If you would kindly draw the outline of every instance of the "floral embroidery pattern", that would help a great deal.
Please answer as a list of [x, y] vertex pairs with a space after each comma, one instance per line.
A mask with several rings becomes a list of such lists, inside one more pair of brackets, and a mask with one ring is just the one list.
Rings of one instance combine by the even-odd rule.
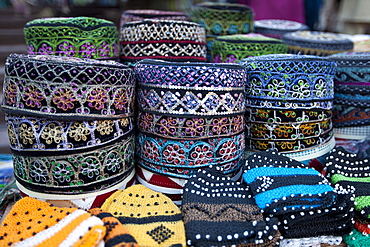
[[[36, 19], [25, 24], [24, 33], [28, 51], [33, 51], [28, 53], [40, 55], [44, 54], [71, 57], [82, 57], [95, 59], [104, 58], [117, 58], [119, 54], [117, 47], [118, 39], [118, 31], [116, 26], [113, 22], [101, 19], [89, 17], [75, 17], [71, 18], [48, 18]], [[68, 32], [64, 31], [68, 28]]]
[[89, 152], [71, 153], [64, 155], [36, 157], [32, 156], [23, 156], [15, 154], [13, 160], [15, 175], [17, 179], [25, 188], [30, 189], [36, 192], [42, 192], [46, 189], [51, 192], [68, 195], [94, 192], [94, 191], [112, 186], [122, 181], [126, 178], [130, 176], [133, 171], [134, 165], [133, 153], [134, 136], [131, 135], [126, 138], [109, 146]]
[[86, 124], [84, 123], [75, 122], [71, 127], [69, 131], [68, 132], [68, 136], [72, 138], [76, 141], [85, 141], [87, 140], [90, 133], [88, 129], [87, 128]]
[[22, 98], [26, 105], [34, 108], [41, 108], [42, 104], [41, 102], [45, 99], [41, 90], [37, 88], [33, 85], [27, 85], [22, 95]]
[[134, 120], [130, 117], [114, 120], [71, 121], [67, 120], [61, 120], [57, 121], [49, 118], [34, 117], [28, 116], [6, 114], [5, 118], [8, 128], [10, 144], [10, 148], [19, 152], [27, 152], [34, 153], [38, 151], [54, 153], [56, 151], [66, 151], [79, 150], [80, 153], [85, 149], [93, 146], [104, 146], [114, 142], [131, 133], [134, 128]]
[[63, 118], [65, 117], [79, 119], [83, 117], [95, 119], [103, 116], [108, 116], [112, 119], [117, 119], [133, 115], [135, 95], [134, 90], [136, 81], [134, 77], [134, 72], [128, 67], [119, 63], [111, 61], [89, 60], [80, 58], [68, 59], [56, 56], [51, 56], [16, 54], [11, 54], [7, 59], [7, 63], [4, 84], [4, 96], [2, 104], [5, 112], [14, 109], [24, 113], [41, 114], [51, 114], [56, 118]]
[[47, 144], [58, 143], [59, 143], [63, 140], [64, 136], [62, 136], [63, 132], [62, 126], [58, 125], [55, 123], [49, 123], [44, 129], [41, 134], [41, 138], [43, 138]]
[[74, 104], [73, 102], [77, 101], [72, 91], [61, 88], [54, 92], [52, 101], [56, 104], [58, 108], [64, 110], [62, 111], [66, 111], [74, 108]]

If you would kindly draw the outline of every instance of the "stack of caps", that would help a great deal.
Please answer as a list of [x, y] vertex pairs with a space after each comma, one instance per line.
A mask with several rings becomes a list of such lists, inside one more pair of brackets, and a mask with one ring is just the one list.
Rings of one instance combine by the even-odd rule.
[[175, 63], [158, 60], [147, 59], [139, 62], [134, 69], [137, 76], [138, 86], [138, 124], [139, 132], [137, 138], [138, 180], [150, 188], [165, 193], [178, 203], [181, 199], [183, 186], [189, 177], [200, 169], [212, 165], [224, 167], [224, 175], [233, 176], [241, 167], [245, 144], [244, 133], [245, 124], [243, 117], [245, 110], [245, 97], [244, 88], [246, 77], [245, 71], [242, 66], [235, 64], [187, 63]]
[[309, 30], [309, 27], [307, 25], [297, 22], [288, 20], [278, 19], [264, 19], [262, 20], [256, 20], [254, 23], [254, 32], [262, 34], [266, 36], [278, 39], [280, 39], [284, 34], [299, 31], [305, 30]]
[[[108, 198], [101, 207], [101, 209], [108, 212], [118, 219], [122, 224], [134, 238], [139, 246], [155, 247], [158, 246], [186, 246], [185, 235], [185, 230], [180, 209], [166, 196], [161, 193], [156, 192], [140, 184], [136, 184], [126, 189], [117, 191]], [[123, 245], [127, 247], [132, 245]]]
[[350, 246], [368, 246], [370, 241], [369, 231], [370, 219], [370, 167], [369, 143], [365, 141], [360, 148], [359, 146], [358, 150], [353, 149], [348, 151], [344, 146], [339, 146], [334, 149], [327, 158], [327, 166], [326, 168], [327, 176], [331, 179], [332, 183], [354, 187], [355, 205], [355, 229], [349, 234], [344, 237], [345, 242]]
[[243, 59], [249, 57], [254, 56], [258, 56], [270, 54], [284, 54], [288, 52], [288, 48], [286, 44], [280, 40], [274, 38], [270, 38], [260, 34], [252, 33], [250, 34], [240, 34], [221, 36], [216, 37], [213, 43], [211, 50], [211, 61], [217, 63], [237, 63]]
[[142, 21], [146, 19], [167, 20], [173, 20], [190, 21], [189, 17], [184, 13], [179, 11], [166, 11], [162, 10], [144, 9], [133, 9], [129, 10], [125, 10], [121, 15], [120, 22], [120, 30], [124, 24], [128, 22], [137, 21]]
[[134, 64], [139, 61], [146, 58], [153, 59], [158, 59], [172, 61], [200, 61], [202, 62], [206, 60], [206, 37], [204, 27], [198, 24], [193, 22], [174, 20], [149, 20], [129, 22], [122, 25], [119, 38], [120, 46], [120, 61], [126, 64]]
[[16, 202], [4, 219], [0, 227], [0, 246], [85, 246], [93, 247], [104, 246], [104, 237], [106, 233], [106, 229], [102, 220], [81, 209], [73, 208], [62, 208], [53, 206], [48, 203], [33, 198], [27, 197]]
[[298, 31], [285, 34], [280, 38], [287, 44], [289, 49], [289, 53], [296, 54], [301, 54], [321, 56], [326, 56], [331, 55], [336, 53], [347, 52], [352, 51], [354, 46], [353, 42], [344, 35], [340, 34], [326, 32], [314, 31], [308, 31]]
[[74, 57], [96, 59], [117, 59], [119, 54], [118, 37], [118, 31], [116, 26], [113, 22], [106, 20], [90, 17], [65, 17], [63, 18], [49, 18], [35, 19], [25, 24], [24, 31], [25, 40], [28, 50], [28, 54], [35, 55], [53, 55], [69, 57]]
[[257, 204], [268, 217], [278, 217], [280, 221], [279, 229], [284, 239], [282, 242], [283, 246], [289, 242], [298, 243], [303, 242], [302, 238], [313, 238], [312, 242], [319, 240], [324, 242], [341, 242], [341, 236], [350, 233], [353, 227], [352, 219], [354, 215], [352, 190], [340, 186], [333, 188], [330, 183], [323, 175], [313, 168], [309, 168], [304, 164], [273, 151], [262, 151], [248, 157], [244, 170], [243, 179], [249, 185]]
[[184, 192], [182, 209], [188, 247], [189, 246], [275, 246], [280, 240], [280, 233], [277, 226], [278, 222], [277, 218], [264, 217], [261, 210], [256, 204], [249, 187], [243, 183], [233, 181], [229, 178], [224, 176], [220, 168], [211, 166], [192, 176], [185, 186]]
[[247, 155], [255, 151], [274, 150], [303, 162], [320, 161], [321, 157], [327, 154], [335, 146], [332, 129], [332, 108], [334, 95], [333, 82], [335, 71], [335, 62], [321, 57], [305, 55], [275, 54], [247, 58], [240, 61], [246, 68], [248, 78], [246, 86], [246, 104], [247, 108], [246, 115], [246, 143]]
[[340, 53], [327, 57], [331, 60], [335, 61], [337, 65], [336, 74], [334, 78], [335, 89], [334, 100], [333, 120], [334, 134], [336, 138], [356, 140], [360, 140], [370, 135], [370, 52], [349, 52], [347, 53]]
[[213, 2], [205, 2], [194, 5], [191, 9], [190, 18], [195, 22], [205, 27], [206, 31], [207, 43], [207, 58], [210, 62], [212, 44], [215, 38], [219, 36], [237, 34], [245, 34], [253, 32], [254, 17], [254, 13], [252, 9], [248, 6], [240, 4], [223, 3]]
[[134, 177], [134, 167], [133, 158], [134, 152], [133, 115], [134, 90], [136, 81], [132, 70], [126, 66], [113, 61], [106, 61], [91, 59], [74, 58], [46, 55], [25, 55], [11, 54], [6, 60], [2, 108], [6, 114], [6, 118], [10, 147], [13, 154], [14, 171], [18, 186], [22, 192], [30, 196], [49, 201], [56, 205], [66, 204], [87, 209], [98, 204], [116, 189], [125, 187]]

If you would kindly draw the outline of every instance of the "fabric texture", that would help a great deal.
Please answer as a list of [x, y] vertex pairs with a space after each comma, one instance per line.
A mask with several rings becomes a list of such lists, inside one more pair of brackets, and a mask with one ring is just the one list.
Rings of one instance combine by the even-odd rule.
[[364, 234], [370, 234], [370, 220], [363, 219], [357, 216], [357, 217], [353, 218], [355, 219], [354, 227], [359, 231]]
[[171, 245], [185, 246], [185, 233], [184, 224], [182, 220], [182, 215], [180, 209], [168, 197], [161, 193], [152, 190], [140, 184], [136, 184], [126, 189], [117, 191], [108, 198], [100, 208], [110, 213], [115, 217], [123, 224], [136, 240], [139, 246], [145, 246], [149, 247], [154, 246], [173, 246]]
[[[302, 239], [297, 238], [293, 239], [285, 238], [281, 241], [279, 246], [284, 247], [298, 247], [296, 246], [303, 247], [320, 247], [325, 246], [325, 247], [329, 246], [332, 247], [339, 246], [342, 242], [342, 237], [334, 236], [321, 236], [319, 237], [302, 238]], [[327, 244], [328, 245], [323, 245], [323, 244]]]
[[344, 236], [343, 235], [343, 239], [348, 246], [349, 247], [366, 247], [369, 245], [370, 239], [370, 235], [366, 234], [362, 234], [362, 233], [355, 229], [351, 232], [351, 233]]
[[193, 175], [185, 185], [184, 190], [182, 209], [186, 232], [187, 242], [188, 246], [275, 246], [280, 239], [280, 234], [276, 227], [278, 222], [276, 218], [264, 217], [260, 208], [256, 205], [249, 187], [239, 182], [235, 182], [223, 175], [220, 168], [211, 166]]
[[[197, 171], [211, 165], [221, 166], [225, 175], [231, 176], [237, 172], [242, 165], [245, 146], [244, 131], [245, 93], [244, 89], [245, 85], [246, 75], [244, 68], [237, 64], [224, 64], [189, 62], [174, 62], [151, 59], [144, 59], [136, 64], [134, 70], [137, 76], [138, 88], [138, 128], [136, 152], [138, 158], [137, 162], [140, 167], [157, 174], [178, 179], [187, 179]], [[162, 192], [164, 188], [157, 188]]]
[[63, 208], [55, 207], [49, 204], [30, 197], [25, 197], [16, 202], [4, 219], [0, 227], [0, 246], [9, 246], [13, 244], [17, 246], [82, 246], [98, 246], [102, 242], [106, 232], [103, 222], [98, 218], [82, 210], [74, 208]]

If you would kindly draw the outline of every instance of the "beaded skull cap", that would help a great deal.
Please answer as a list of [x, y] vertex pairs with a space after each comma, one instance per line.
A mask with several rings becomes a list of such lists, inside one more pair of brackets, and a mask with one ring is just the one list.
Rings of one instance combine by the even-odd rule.
[[245, 66], [248, 77], [246, 89], [247, 106], [254, 107], [285, 109], [331, 109], [334, 96], [334, 82], [333, 82], [336, 66], [335, 62], [322, 57], [306, 55], [280, 54], [270, 54], [261, 56], [246, 58], [241, 61], [241, 64]]
[[302, 31], [298, 31], [285, 34], [280, 38], [287, 44], [289, 49], [289, 53], [298, 54], [302, 54], [322, 56], [326, 56], [337, 53], [346, 52], [352, 51], [354, 46], [353, 42], [349, 39], [345, 35], [327, 32], [313, 31], [309, 31], [306, 30]]
[[280, 40], [272, 38], [258, 34], [252, 33], [254, 34], [240, 34], [220, 36], [216, 37], [212, 44], [211, 51], [212, 57], [211, 61], [217, 63], [223, 62], [228, 63], [237, 63], [241, 60], [248, 57], [254, 56], [258, 56], [270, 54], [282, 54], [287, 53], [288, 49], [287, 45]]
[[239, 182], [234, 182], [229, 178], [224, 176], [220, 168], [211, 166], [193, 175], [185, 185], [184, 190], [182, 210], [185, 226], [187, 241], [188, 246], [274, 246], [280, 239], [280, 232], [278, 231], [277, 218], [271, 217], [264, 218], [261, 210], [256, 204], [249, 187]]
[[335, 198], [334, 188], [331, 186], [329, 181], [321, 174], [313, 168], [309, 168], [301, 162], [294, 160], [276, 152], [271, 150], [267, 151], [261, 151], [251, 155], [247, 158], [244, 169], [243, 179], [250, 187], [258, 206], [266, 212], [275, 215], [281, 215], [294, 212], [307, 211], [314, 209], [321, 209], [331, 206]]
[[34, 55], [54, 55], [70, 57], [76, 57], [98, 59], [115, 59], [119, 56], [118, 35], [118, 31], [116, 25], [112, 22], [107, 20], [90, 17], [54, 17], [52, 18], [47, 18], [35, 19], [25, 24], [24, 31], [25, 40], [28, 48], [28, 53]]
[[262, 20], [256, 20], [254, 23], [254, 28], [256, 33], [258, 33], [271, 37], [279, 39], [282, 38], [280, 37], [286, 33], [288, 33], [303, 30], [307, 30], [310, 28], [306, 25], [298, 22], [288, 20], [278, 19], [266, 19]]
[[126, 10], [122, 13], [120, 21], [120, 30], [122, 27], [124, 23], [135, 21], [141, 21], [145, 19], [167, 20], [176, 20], [189, 21], [189, 17], [183, 12], [177, 11], [166, 11], [162, 10], [146, 9], [132, 9], [130, 10]]
[[133, 115], [134, 91], [136, 81], [133, 72], [129, 67], [113, 61], [97, 60], [93, 59], [71, 58], [56, 56], [12, 54], [7, 59], [5, 68], [4, 95], [2, 103], [2, 111], [18, 114], [76, 120], [93, 119], [116, 119]]
[[138, 94], [139, 110], [146, 112], [168, 114], [172, 116], [191, 117], [207, 116], [210, 117], [231, 116], [245, 113], [245, 97], [244, 88], [246, 77], [245, 71], [242, 66], [235, 64], [190, 63], [176, 63], [165, 61], [149, 59], [141, 60], [135, 67], [134, 70], [136, 74], [139, 87]]
[[240, 4], [223, 3], [206, 2], [193, 5], [191, 9], [190, 17], [193, 21], [198, 23], [205, 27], [207, 35], [219, 35], [242, 34], [249, 33], [253, 31], [254, 16], [254, 12], [249, 6]]
[[125, 23], [121, 28], [119, 41], [121, 50], [120, 57], [122, 62], [135, 62], [146, 58], [167, 60], [174, 61], [206, 61], [206, 40], [205, 29], [200, 25], [193, 22], [173, 20], [153, 20], [147, 19], [147, 20]]

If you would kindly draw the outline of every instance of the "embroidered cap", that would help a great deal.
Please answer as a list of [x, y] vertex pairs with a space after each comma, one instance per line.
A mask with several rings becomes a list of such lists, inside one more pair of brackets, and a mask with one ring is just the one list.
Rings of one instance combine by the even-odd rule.
[[336, 66], [335, 62], [322, 57], [305, 55], [279, 54], [270, 54], [261, 56], [246, 58], [240, 62], [246, 69], [248, 77], [246, 87], [246, 103], [247, 107], [285, 109], [324, 109], [329, 110], [332, 108], [334, 96], [334, 78]]
[[302, 31], [298, 31], [284, 34], [280, 39], [287, 44], [289, 49], [289, 53], [296, 54], [300, 54], [322, 56], [326, 56], [331, 55], [336, 53], [347, 52], [352, 51], [354, 47], [354, 43], [343, 34], [339, 34], [327, 32], [315, 31], [309, 31], [306, 30]]
[[256, 20], [254, 23], [254, 32], [262, 34], [266, 36], [278, 39], [280, 39], [284, 34], [292, 32], [304, 30], [308, 30], [309, 28], [307, 25], [297, 22], [289, 20], [277, 19], [264, 19], [262, 20]]
[[163, 10], [145, 9], [128, 9], [130, 10], [126, 10], [121, 14], [120, 23], [120, 30], [124, 24], [128, 22], [138, 21], [142, 21], [146, 19], [167, 20], [173, 20], [190, 21], [189, 17], [183, 12], [179, 11], [167, 11]]
[[192, 22], [172, 20], [153, 20], [147, 19], [147, 20], [125, 23], [120, 30], [120, 36], [119, 40], [120, 44], [120, 58], [122, 63], [134, 63], [143, 59], [158, 59], [172, 61], [185, 61], [199, 62], [206, 61], [206, 36], [204, 27], [196, 23]]
[[116, 119], [133, 115], [134, 94], [134, 90], [136, 82], [134, 72], [128, 67], [117, 62], [93, 59], [73, 58], [45, 55], [34, 55], [12, 54], [7, 57], [5, 67], [4, 94], [2, 105], [2, 110], [8, 113], [26, 115], [45, 117], [56, 119], [85, 120], [88, 119]]
[[249, 34], [240, 34], [221, 36], [216, 37], [212, 45], [211, 51], [212, 57], [211, 61], [217, 63], [225, 62], [226, 63], [237, 63], [243, 59], [249, 57], [254, 56], [258, 56], [270, 54], [284, 54], [288, 52], [288, 46], [280, 40], [264, 36], [260, 34], [251, 33]]
[[27, 22], [24, 28], [24, 34], [26, 43], [28, 50], [28, 54], [35, 55], [54, 55], [68, 57], [73, 57], [97, 59], [117, 59], [119, 54], [118, 37], [118, 31], [115, 23], [107, 20], [91, 17], [54, 17], [52, 18], [43, 18], [37, 19]]

